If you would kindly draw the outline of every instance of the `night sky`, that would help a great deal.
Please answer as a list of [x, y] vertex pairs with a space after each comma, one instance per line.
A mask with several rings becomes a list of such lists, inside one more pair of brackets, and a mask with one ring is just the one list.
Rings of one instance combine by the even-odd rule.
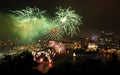
[[66, 8], [70, 7], [74, 10], [75, 10], [77, 14], [78, 14], [83, 17], [82, 18], [83, 24], [82, 24], [80, 29], [81, 29], [80, 33], [78, 34], [82, 37], [87, 37], [91, 35], [92, 34], [99, 34], [101, 30], [104, 30], [106, 32], [114, 32], [114, 35], [119, 37], [120, 39], [120, 18], [119, 20], [120, 16], [120, 0], [0, 0], [0, 11], [3, 12], [8, 12], [10, 10], [14, 10], [23, 9], [27, 7], [33, 7], [37, 6], [36, 7], [41, 9], [42, 10], [47, 10], [48, 13], [52, 16], [54, 16], [54, 12], [56, 12], [56, 7], [60, 7], [60, 6], [64, 8]]

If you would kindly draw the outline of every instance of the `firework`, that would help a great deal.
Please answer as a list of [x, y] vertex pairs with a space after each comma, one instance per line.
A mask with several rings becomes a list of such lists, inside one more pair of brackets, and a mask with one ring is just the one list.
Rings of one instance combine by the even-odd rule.
[[61, 27], [62, 31], [64, 31], [65, 34], [68, 35], [72, 36], [77, 33], [77, 31], [81, 30], [79, 29], [79, 25], [83, 24], [82, 23], [81, 20], [81, 16], [77, 15], [74, 10], [70, 10], [70, 8], [66, 9], [58, 8], [58, 11], [56, 13], [57, 16], [56, 17], [54, 21], [54, 22], [59, 24], [60, 26], [58, 27]]
[[45, 11], [40, 11], [39, 8], [34, 7], [34, 8], [27, 7], [26, 9], [19, 10], [13, 11], [9, 11], [11, 12], [15, 14], [16, 14], [17, 17], [21, 20], [26, 19], [30, 19], [35, 17], [38, 18], [44, 17], [42, 16], [44, 15], [46, 11], [44, 10]]
[[12, 11], [14, 14], [18, 22], [15, 22], [18, 24], [15, 24], [15, 31], [21, 38], [22, 42], [33, 42], [34, 40], [39, 38], [47, 40], [58, 40], [60, 41], [63, 37], [65, 35], [72, 36], [76, 34], [80, 29], [79, 30], [79, 25], [81, 25], [82, 24], [81, 19], [81, 17], [80, 16], [76, 14], [74, 10], [70, 10], [70, 8], [66, 9], [59, 8], [59, 9], [55, 14], [57, 15], [54, 20], [50, 18], [47, 17], [46, 19], [45, 14], [46, 11], [41, 11], [37, 8], [36, 7], [32, 8], [28, 7], [25, 9], [20, 10]]
[[45, 13], [45, 11], [41, 11], [37, 8], [36, 7], [34, 8], [26, 7], [28, 8], [20, 10], [12, 11], [15, 15], [16, 14], [18, 20], [18, 24], [16, 24], [16, 28], [17, 26], [16, 31], [17, 33], [18, 31], [18, 33], [21, 37], [22, 40], [26, 42], [31, 42], [39, 36], [40, 36], [40, 35], [37, 35], [41, 32], [42, 32], [42, 33], [40, 34], [42, 35], [42, 34], [43, 33], [44, 33], [45, 32], [41, 31], [45, 24], [46, 24], [46, 19], [43, 14]]
[[49, 27], [45, 35], [46, 40], [61, 40], [63, 35], [63, 32], [57, 24], [52, 24], [54, 23], [50, 24], [49, 23]]
[[53, 40], [49, 41], [48, 47], [52, 47], [50, 48], [56, 49], [54, 50], [58, 53], [62, 53], [65, 49], [65, 47], [62, 42], [52, 41]]
[[32, 51], [33, 58], [34, 56], [33, 60], [37, 62], [41, 63], [45, 61], [44, 59], [47, 57], [49, 63], [51, 63], [53, 59], [52, 59], [55, 55], [54, 51], [53, 53], [50, 49], [41, 51], [33, 52]]

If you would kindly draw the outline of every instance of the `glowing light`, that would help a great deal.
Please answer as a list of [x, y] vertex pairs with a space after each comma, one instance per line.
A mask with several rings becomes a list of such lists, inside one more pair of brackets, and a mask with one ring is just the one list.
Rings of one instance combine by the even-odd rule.
[[50, 62], [48, 65], [49, 68], [52, 68], [53, 66], [52, 62], [51, 64]]
[[[26, 7], [28, 8], [20, 10], [12, 11], [12, 12], [16, 14], [18, 19], [18, 24], [16, 24], [16, 28], [17, 26], [16, 31], [17, 33], [18, 31], [18, 34], [22, 37], [20, 38], [24, 41], [22, 42], [34, 42], [32, 41], [40, 36], [40, 35], [38, 35], [39, 33], [42, 35], [43, 32], [44, 34], [44, 31], [41, 31], [42, 29], [46, 23], [47, 22], [46, 19], [43, 14], [45, 13], [45, 11], [41, 11], [37, 8], [36, 7], [34, 8]], [[42, 32], [42, 33], [41, 33], [39, 32]]]
[[70, 10], [70, 8], [66, 9], [59, 8], [57, 12], [56, 13], [55, 12], [56, 16], [54, 20], [48, 17], [46, 19], [45, 14], [46, 11], [41, 11], [37, 8], [36, 7], [32, 8], [28, 7], [25, 9], [20, 10], [12, 11], [17, 20], [15, 21], [17, 21], [15, 25], [15, 27], [16, 27], [14, 31], [20, 36], [20, 39], [19, 40], [24, 43], [35, 42], [36, 38], [37, 39], [43, 40], [41, 39], [48, 40], [56, 40], [60, 41], [65, 36], [63, 35], [71, 36], [71, 37], [77, 33], [80, 29], [79, 25], [81, 25], [82, 24], [81, 19], [81, 17], [80, 16], [76, 14], [74, 10]]
[[51, 48], [55, 47], [56, 43], [56, 42], [51, 40], [50, 42], [49, 40], [48, 47], [53, 47]]
[[76, 55], [74, 51], [73, 54], [74, 58]]
[[78, 32], [76, 31], [79, 31], [80, 30], [79, 25], [83, 24], [82, 23], [81, 19], [81, 15], [80, 17], [78, 14], [76, 14], [74, 10], [70, 10], [70, 8], [66, 9], [58, 8], [58, 11], [56, 13], [56, 17], [54, 21], [54, 22], [59, 24], [61, 29], [62, 29], [62, 32], [63, 30], [65, 34], [68, 35], [72, 36]]
[[40, 11], [39, 8], [34, 7], [34, 8], [27, 7], [26, 9], [18, 10], [14, 11], [10, 11], [13, 12], [15, 15], [16, 13], [16, 15], [19, 19], [20, 20], [34, 18], [34, 17], [38, 18], [45, 17], [42, 15], [44, 15], [46, 11]]
[[40, 62], [43, 62], [44, 58], [40, 58]]
[[68, 20], [67, 19], [65, 16], [63, 19], [62, 17], [60, 21], [63, 23], [64, 23]]
[[39, 63], [43, 62], [41, 63], [46, 62], [48, 62], [43, 59], [47, 57], [49, 63], [53, 63], [52, 62], [53, 59], [51, 59], [55, 56], [55, 52], [54, 54], [51, 50], [46, 50], [48, 51], [39, 51], [34, 54], [33, 55], [33, 51], [32, 53], [34, 58], [32, 59], [35, 61]]
[[49, 42], [48, 46], [52, 48], [54, 48], [57, 53], [62, 53], [65, 49], [65, 48], [62, 42], [50, 41]]
[[48, 40], [61, 40], [63, 36], [63, 31], [60, 29], [61, 28], [56, 25], [57, 26], [54, 25], [48, 26], [50, 27], [47, 31], [49, 32], [46, 32], [46, 36], [44, 37]]

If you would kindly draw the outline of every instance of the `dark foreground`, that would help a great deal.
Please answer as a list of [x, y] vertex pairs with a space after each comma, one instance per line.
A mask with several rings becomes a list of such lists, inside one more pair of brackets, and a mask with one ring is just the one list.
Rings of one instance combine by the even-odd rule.
[[[103, 73], [101, 74], [108, 73], [117, 73], [119, 72], [120, 74], [120, 62], [118, 59], [117, 61], [117, 56], [114, 55], [108, 62], [104, 63], [103, 64], [102, 60], [98, 59], [94, 59], [92, 58], [84, 60], [84, 62], [82, 62], [82, 60], [77, 61], [77, 62], [72, 60], [74, 59], [71, 57], [61, 55], [61, 56], [59, 55], [54, 58], [53, 67], [52, 67], [49, 69], [48, 69], [47, 73], [42, 73], [42, 72], [38, 70], [33, 68], [34, 67], [40, 64], [35, 62], [34, 63], [31, 53], [27, 52], [24, 52], [19, 55], [13, 57], [9, 55], [6, 55], [5, 58], [1, 59], [0, 66], [0, 71], [1, 75], [9, 74], [16, 75], [20, 74], [22, 75], [26, 74], [33, 75], [57, 75], [72, 74], [76, 75], [81, 74], [91, 73], [92, 74], [96, 74]], [[57, 63], [58, 62], [60, 63]], [[80, 63], [81, 62], [83, 63]]]

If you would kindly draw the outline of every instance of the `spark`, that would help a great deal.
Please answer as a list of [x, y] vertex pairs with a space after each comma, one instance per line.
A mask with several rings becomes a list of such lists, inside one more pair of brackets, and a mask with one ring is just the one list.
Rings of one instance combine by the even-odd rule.
[[[39, 36], [37, 35], [41, 32], [43, 25], [47, 24], [46, 23], [46, 19], [43, 14], [45, 13], [45, 11], [41, 11], [37, 8], [36, 7], [32, 8], [28, 7], [25, 9], [20, 10], [12, 11], [15, 15], [18, 20], [18, 24], [16, 24], [16, 28], [17, 26], [16, 31], [17, 32], [18, 32], [21, 37], [21, 41], [22, 39], [24, 43], [24, 41], [27, 42], [31, 42]], [[42, 36], [42, 33], [41, 34]]]
[[46, 11], [44, 11], [46, 10], [42, 11], [38, 8], [35, 7], [33, 8], [28, 7], [25, 9], [13, 11], [9, 11], [15, 14], [17, 17], [18, 15], [19, 20], [27, 19], [34, 18], [34, 17], [38, 18], [45, 17], [42, 15], [44, 15]]
[[54, 25], [50, 27], [51, 28], [47, 30], [49, 31], [46, 33], [46, 39], [49, 40], [61, 40], [63, 35], [63, 33], [61, 29], [57, 26], [54, 26]]
[[46, 50], [34, 52], [33, 50], [32, 54], [34, 58], [33, 59], [33, 60], [40, 63], [45, 62], [44, 58], [47, 57], [49, 63], [51, 63], [53, 59], [51, 58], [54, 58], [55, 54], [56, 53], [52, 52], [49, 48], [48, 50], [44, 51]]
[[62, 9], [61, 7], [57, 9], [59, 10], [55, 13], [56, 15], [54, 22], [59, 24], [62, 30], [62, 32], [63, 30], [65, 34], [69, 36], [72, 36], [78, 32], [76, 31], [79, 31], [80, 30], [79, 25], [83, 24], [82, 23], [81, 19], [81, 15], [80, 17], [78, 14], [76, 14], [74, 10], [70, 10], [70, 8], [66, 9]]
[[15, 25], [16, 27], [15, 32], [18, 33], [21, 38], [19, 39], [23, 41], [21, 42], [31, 42], [35, 41], [35, 39], [41, 38], [42, 41], [42, 39], [49, 40], [60, 40], [65, 36], [63, 35], [71, 36], [71, 37], [76, 34], [80, 30], [79, 25], [83, 24], [82, 23], [81, 20], [81, 16], [79, 16], [79, 15], [74, 12], [76, 11], [69, 9], [71, 8], [65, 9], [59, 8], [57, 12], [55, 13], [56, 15], [57, 16], [53, 19], [49, 18], [51, 17], [46, 17], [45, 15], [46, 11], [42, 11], [35, 7], [33, 8], [28, 7], [25, 9], [13, 11], [10, 12], [14, 13], [15, 18], [16, 16], [17, 21]]
[[49, 47], [53, 48], [54, 49], [56, 53], [63, 53], [61, 52], [65, 51], [65, 47], [63, 43], [61, 42], [50, 40], [48, 46]]

